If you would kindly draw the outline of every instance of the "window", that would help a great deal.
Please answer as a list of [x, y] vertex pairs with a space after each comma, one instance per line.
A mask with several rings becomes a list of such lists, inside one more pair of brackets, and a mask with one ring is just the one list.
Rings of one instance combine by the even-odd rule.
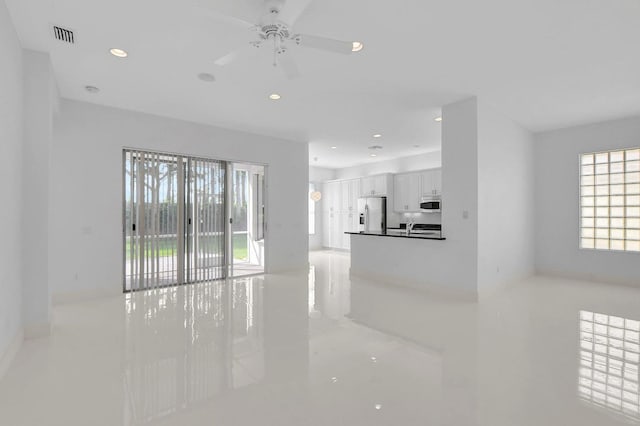
[[613, 250], [640, 252], [640, 148], [606, 152], [582, 154], [580, 160], [580, 204], [581, 208], [580, 247], [584, 249]]
[[312, 193], [315, 192], [315, 186], [313, 183], [309, 183], [308, 203], [309, 221], [309, 235], [315, 235], [315, 202], [312, 198]]

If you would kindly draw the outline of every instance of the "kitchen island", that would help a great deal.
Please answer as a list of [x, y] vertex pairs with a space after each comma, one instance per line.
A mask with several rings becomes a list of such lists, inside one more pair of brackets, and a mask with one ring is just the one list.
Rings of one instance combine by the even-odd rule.
[[406, 231], [390, 232], [348, 232], [351, 240], [351, 267], [350, 272], [352, 276], [399, 286], [443, 294], [463, 299], [476, 300], [477, 294], [468, 290], [471, 277], [466, 277], [468, 271], [460, 271], [459, 257], [467, 256], [464, 251], [459, 251], [457, 244], [449, 242], [439, 233], [428, 235], [418, 233], [406, 235]]

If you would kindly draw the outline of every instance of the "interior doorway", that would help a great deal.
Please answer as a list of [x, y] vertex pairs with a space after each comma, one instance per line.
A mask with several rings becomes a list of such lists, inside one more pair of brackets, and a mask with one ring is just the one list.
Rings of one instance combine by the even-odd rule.
[[230, 183], [231, 193], [230, 202], [231, 232], [232, 237], [231, 242], [233, 257], [231, 275], [235, 277], [265, 273], [265, 196], [266, 190], [265, 167], [260, 165], [241, 163], [232, 163], [231, 168], [231, 175]]

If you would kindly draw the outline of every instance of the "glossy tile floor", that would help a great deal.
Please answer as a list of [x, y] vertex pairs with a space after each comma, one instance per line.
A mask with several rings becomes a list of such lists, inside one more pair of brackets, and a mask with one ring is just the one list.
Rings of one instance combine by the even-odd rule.
[[640, 289], [538, 278], [509, 289], [484, 304], [463, 303], [348, 278], [349, 257], [344, 254], [312, 252], [310, 276], [291, 275], [256, 277], [137, 294], [55, 307], [55, 332], [50, 338], [26, 342], [0, 387], [0, 426], [90, 425], [276, 425], [280, 426], [325, 425], [609, 425], [640, 424], [639, 375]]

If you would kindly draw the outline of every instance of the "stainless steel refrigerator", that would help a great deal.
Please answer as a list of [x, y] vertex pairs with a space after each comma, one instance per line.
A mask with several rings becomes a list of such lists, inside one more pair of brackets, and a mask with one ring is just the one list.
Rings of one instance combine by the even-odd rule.
[[386, 197], [375, 197], [363, 197], [358, 199], [359, 227], [359, 231], [363, 232], [386, 233], [387, 226], [386, 225], [386, 207], [387, 201]]

